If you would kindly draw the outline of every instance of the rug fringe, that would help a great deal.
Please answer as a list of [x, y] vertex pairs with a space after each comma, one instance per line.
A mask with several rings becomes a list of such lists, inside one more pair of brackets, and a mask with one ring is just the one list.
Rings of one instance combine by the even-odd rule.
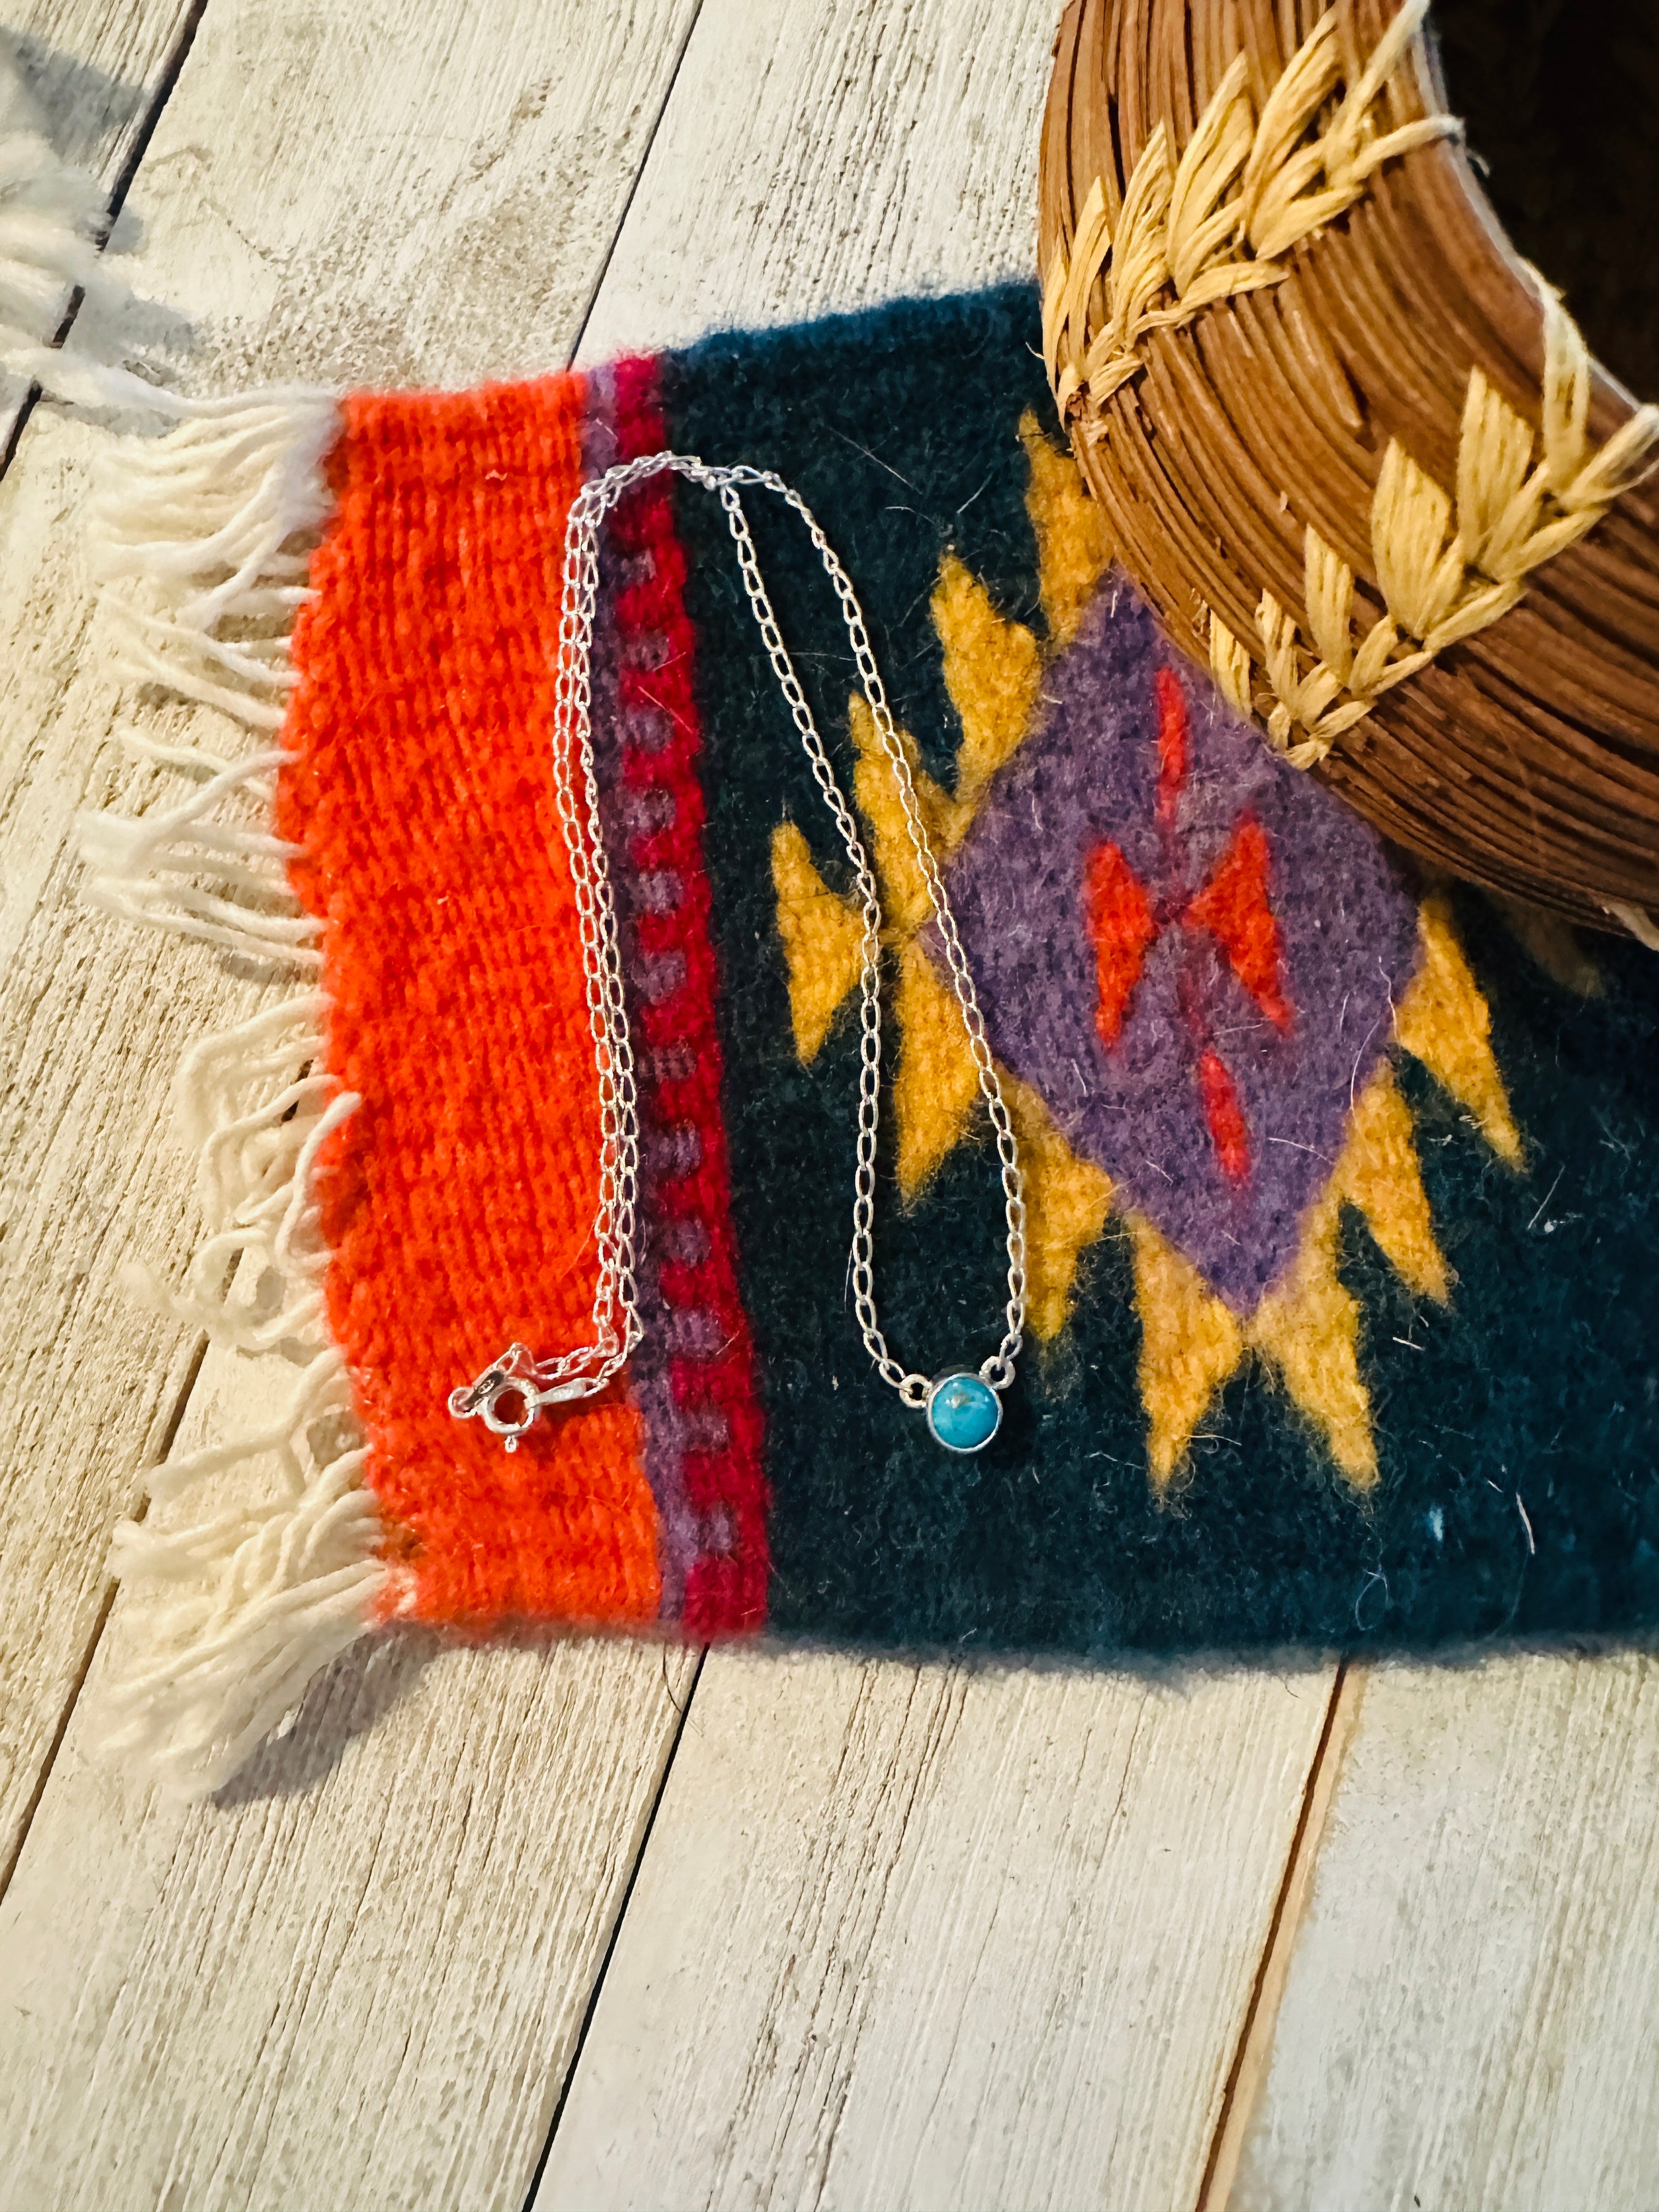
[[327, 1344], [323, 1285], [329, 1259], [311, 1179], [323, 1144], [362, 1103], [357, 1093], [337, 1091], [322, 1067], [324, 994], [311, 993], [278, 1003], [239, 1027], [206, 1038], [187, 1054], [179, 1071], [175, 1096], [181, 1129], [197, 1154], [196, 1187], [210, 1234], [190, 1262], [180, 1290], [167, 1289], [139, 1267], [127, 1272], [127, 1286], [147, 1303], [204, 1330], [214, 1342], [254, 1355], [295, 1346], [313, 1352]]
[[[137, 1755], [157, 1778], [193, 1796], [216, 1789], [301, 1696], [308, 1680], [371, 1626], [389, 1577], [344, 1360], [327, 1334], [324, 1285], [329, 1260], [313, 1181], [326, 1142], [362, 1102], [337, 1087], [324, 1065], [326, 994], [304, 980], [299, 991], [190, 1050], [179, 1070], [175, 1099], [208, 1233], [177, 1288], [129, 1269], [134, 1292], [234, 1351], [306, 1361], [283, 1412], [260, 1432], [163, 1464], [149, 1479], [151, 1506], [168, 1507], [213, 1479], [240, 1472], [252, 1494], [179, 1525], [125, 1522], [115, 1531], [112, 1565], [136, 1601], [126, 1672], [105, 1694], [109, 1747]], [[330, 513], [325, 458], [338, 433], [337, 405], [326, 392], [297, 389], [256, 394], [115, 453], [93, 504], [94, 564], [115, 635], [116, 666], [132, 685], [198, 702], [233, 725], [229, 741], [179, 743], [131, 723], [114, 733], [128, 750], [194, 781], [183, 799], [135, 817], [91, 814], [81, 824], [88, 901], [124, 918], [210, 944], [303, 980], [319, 969], [318, 924], [297, 907], [285, 871], [296, 851], [268, 828], [283, 753], [276, 740], [295, 679], [289, 653], [294, 620], [307, 597], [308, 544]]]
[[302, 1371], [289, 1406], [265, 1431], [166, 1463], [150, 1477], [152, 1504], [176, 1500], [207, 1477], [264, 1462], [275, 1472], [269, 1496], [166, 1530], [128, 1522], [115, 1530], [112, 1570], [144, 1605], [139, 1647], [119, 1679], [104, 1694], [106, 1748], [137, 1756], [158, 1779], [193, 1797], [217, 1789], [301, 1698], [311, 1678], [365, 1632], [386, 1577], [376, 1503], [362, 1480], [366, 1449], [353, 1435], [349, 1386], [342, 1354], [331, 1345]]
[[130, 683], [207, 706], [264, 743], [229, 755], [206, 747], [169, 745], [127, 724], [114, 733], [130, 750], [204, 779], [178, 804], [131, 818], [106, 812], [82, 817], [82, 847], [91, 873], [84, 895], [105, 910], [264, 963], [315, 969], [319, 925], [295, 906], [284, 872], [295, 850], [267, 828], [282, 750], [274, 743], [295, 679], [289, 653], [294, 620], [307, 597], [308, 546], [331, 511], [325, 460], [338, 433], [337, 404], [326, 392], [298, 387], [251, 395], [235, 407], [147, 440], [124, 439], [112, 451], [92, 503], [93, 567], [114, 634], [114, 669]]

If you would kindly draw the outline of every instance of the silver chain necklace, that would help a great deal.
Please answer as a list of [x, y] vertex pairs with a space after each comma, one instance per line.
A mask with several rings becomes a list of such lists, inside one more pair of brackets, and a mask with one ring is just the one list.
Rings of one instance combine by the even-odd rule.
[[[817, 786], [838, 830], [857, 881], [863, 921], [857, 1135], [849, 1281], [862, 1339], [878, 1373], [907, 1407], [924, 1413], [933, 1437], [950, 1451], [976, 1452], [994, 1437], [1023, 1339], [1026, 1309], [1025, 1210], [1017, 1145], [963, 948], [873, 654], [860, 603], [842, 563], [802, 497], [774, 473], [747, 466], [711, 467], [695, 457], [659, 453], [613, 467], [582, 487], [569, 512], [566, 532], [552, 747], [555, 803], [574, 892], [599, 1106], [600, 1156], [593, 1237], [599, 1262], [589, 1343], [544, 1361], [515, 1342], [475, 1381], [451, 1393], [448, 1408], [459, 1419], [477, 1416], [513, 1449], [543, 1408], [594, 1397], [624, 1365], [642, 1334], [634, 1266], [640, 1158], [637, 1093], [613, 895], [603, 838], [591, 725], [591, 645], [599, 582], [598, 537], [605, 514], [638, 482], [666, 471], [715, 491], [726, 513], [753, 615]], [[890, 1352], [875, 1307], [872, 1247], [881, 1062], [880, 953], [882, 916], [878, 886], [787, 650], [763, 580], [740, 495], [744, 486], [774, 492], [802, 519], [838, 598], [862, 690], [894, 777], [994, 1133], [1005, 1206], [1008, 1262], [1005, 1333], [999, 1348], [976, 1369], [959, 1366], [932, 1378], [904, 1370]]]

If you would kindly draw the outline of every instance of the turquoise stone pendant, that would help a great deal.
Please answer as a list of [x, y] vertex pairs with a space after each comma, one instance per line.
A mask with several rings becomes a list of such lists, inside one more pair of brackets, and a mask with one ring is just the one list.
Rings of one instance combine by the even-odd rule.
[[926, 1403], [927, 1425], [935, 1441], [946, 1449], [957, 1454], [973, 1454], [984, 1448], [996, 1436], [1003, 1411], [1000, 1396], [976, 1372], [966, 1369], [949, 1370], [934, 1379]]

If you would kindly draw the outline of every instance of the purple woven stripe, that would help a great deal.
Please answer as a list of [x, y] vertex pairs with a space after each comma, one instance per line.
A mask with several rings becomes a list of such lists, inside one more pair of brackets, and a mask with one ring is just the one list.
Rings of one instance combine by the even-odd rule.
[[[664, 1310], [660, 1261], [678, 1256], [656, 1229], [658, 1191], [664, 1176], [684, 1170], [688, 1137], [696, 1146], [696, 1131], [666, 1131], [653, 1126], [649, 1110], [653, 1081], [674, 1071], [641, 1066], [641, 1143], [636, 1278], [644, 1334], [628, 1367], [630, 1395], [642, 1420], [645, 1468], [657, 1508], [662, 1619], [678, 1620], [683, 1613], [687, 1572], [698, 1554], [702, 1531], [684, 1482], [685, 1453], [725, 1443], [724, 1421], [681, 1408], [669, 1384], [670, 1358], [719, 1337], [714, 1316]], [[639, 1035], [638, 1009], [674, 987], [663, 963], [641, 959], [635, 917], [665, 909], [670, 891], [661, 871], [640, 872], [630, 859], [634, 835], [665, 827], [672, 799], [662, 791], [629, 793], [623, 785], [623, 762], [629, 748], [661, 744], [663, 716], [647, 708], [623, 714], [619, 706], [620, 642], [614, 609], [618, 588], [649, 580], [638, 559], [622, 557], [602, 537], [592, 664], [592, 725], [605, 840], [616, 900], [631, 1028]], [[584, 477], [595, 477], [617, 459], [613, 374], [604, 368], [589, 375], [582, 447]], [[632, 640], [629, 647], [630, 663], [653, 665], [650, 641]], [[675, 1224], [665, 1225], [678, 1235], [696, 1224]]]

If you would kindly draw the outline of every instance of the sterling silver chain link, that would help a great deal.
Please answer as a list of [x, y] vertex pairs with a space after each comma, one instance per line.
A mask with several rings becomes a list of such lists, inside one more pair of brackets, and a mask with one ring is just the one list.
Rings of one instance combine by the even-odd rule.
[[975, 1372], [998, 1395], [1009, 1388], [1022, 1345], [1026, 1310], [1025, 1210], [1016, 1140], [957, 931], [852, 583], [805, 500], [775, 473], [747, 466], [713, 467], [694, 457], [658, 453], [616, 466], [584, 485], [570, 509], [566, 532], [552, 747], [554, 798], [574, 892], [599, 1104], [600, 1161], [593, 1237], [599, 1262], [589, 1344], [544, 1361], [516, 1342], [474, 1382], [452, 1392], [448, 1407], [459, 1419], [477, 1415], [513, 1449], [541, 1407], [594, 1396], [622, 1369], [641, 1335], [635, 1264], [639, 1156], [637, 1091], [612, 888], [604, 845], [591, 726], [591, 645], [599, 582], [598, 534], [605, 514], [637, 483], [666, 471], [715, 491], [726, 513], [753, 615], [817, 786], [837, 828], [856, 879], [862, 911], [860, 1065], [850, 1285], [862, 1339], [878, 1374], [913, 1410], [927, 1407], [935, 1382], [903, 1369], [890, 1352], [877, 1315], [872, 1256], [881, 1061], [880, 962], [882, 916], [878, 885], [790, 659], [763, 580], [739, 492], [749, 486], [775, 494], [802, 519], [839, 600], [861, 686], [895, 781], [994, 1133], [1006, 1223], [1007, 1297], [1003, 1340]]

